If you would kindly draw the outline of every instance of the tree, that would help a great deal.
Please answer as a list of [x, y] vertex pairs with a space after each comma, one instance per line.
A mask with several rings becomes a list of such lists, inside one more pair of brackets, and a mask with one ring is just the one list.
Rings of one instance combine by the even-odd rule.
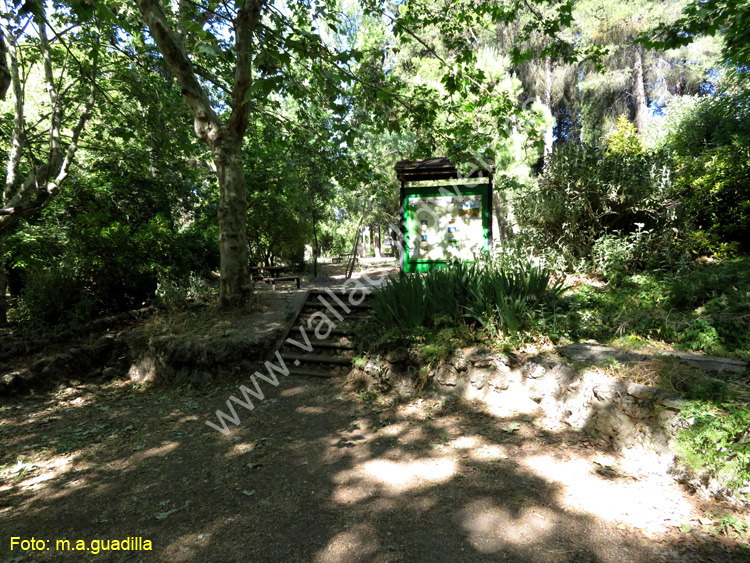
[[245, 302], [250, 288], [247, 266], [247, 241], [245, 228], [246, 194], [242, 153], [242, 142], [248, 125], [250, 106], [245, 100], [252, 83], [251, 71], [254, 33], [259, 25], [263, 0], [239, 0], [233, 9], [220, 14], [231, 24], [231, 31], [234, 35], [234, 75], [228, 102], [231, 109], [225, 121], [220, 118], [208, 93], [199, 80], [195, 67], [188, 54], [185, 40], [186, 30], [184, 26], [190, 22], [196, 24], [199, 17], [207, 18], [208, 12], [199, 13], [198, 8], [186, 2], [180, 3], [176, 24], [169, 21], [158, 0], [136, 0], [141, 16], [180, 86], [185, 100], [192, 114], [196, 136], [209, 146], [215, 166], [220, 190], [219, 220], [219, 245], [221, 260], [220, 301], [225, 306], [236, 306]]
[[[13, 94], [13, 121], [4, 187], [0, 199], [0, 324], [7, 321], [6, 287], [7, 277], [3, 260], [4, 237], [20, 218], [33, 214], [46, 207], [59, 192], [68, 176], [79, 145], [80, 138], [92, 114], [96, 98], [97, 88], [96, 79], [99, 73], [99, 33], [95, 25], [88, 29], [68, 28], [67, 32], [59, 31], [52, 23], [64, 23], [56, 15], [48, 19], [44, 4], [28, 2], [20, 9], [16, 6], [8, 6], [7, 1], [0, 25], [0, 37], [2, 61], [0, 65], [0, 84], [5, 88], [9, 76]], [[44, 123], [28, 124], [26, 118], [28, 108], [27, 91], [23, 82], [33, 75], [36, 61], [41, 61], [41, 78], [48, 97], [47, 113], [44, 117]], [[48, 31], [52, 32], [57, 40], [57, 47], [53, 49], [48, 38]], [[67, 73], [63, 70], [66, 64], [76, 67], [77, 73]], [[74, 51], [66, 42], [74, 38], [78, 48]], [[47, 150], [42, 149], [42, 138], [47, 143]]]
[[638, 41], [651, 49], [671, 49], [686, 46], [694, 42], [701, 36], [710, 36], [721, 35], [724, 41], [721, 56], [730, 64], [745, 69], [750, 65], [750, 0], [695, 0], [683, 8], [682, 17], [673, 22], [662, 22], [657, 27], [642, 34]]

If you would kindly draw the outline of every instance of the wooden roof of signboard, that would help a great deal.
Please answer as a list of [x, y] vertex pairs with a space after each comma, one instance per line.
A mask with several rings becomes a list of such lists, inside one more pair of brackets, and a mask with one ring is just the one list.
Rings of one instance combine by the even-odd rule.
[[489, 169], [481, 168], [475, 168], [465, 175], [460, 173], [447, 157], [437, 157], [435, 158], [421, 159], [416, 161], [404, 160], [397, 162], [395, 169], [398, 179], [402, 182], [409, 182], [429, 180], [462, 179], [489, 177], [494, 173], [494, 166]]

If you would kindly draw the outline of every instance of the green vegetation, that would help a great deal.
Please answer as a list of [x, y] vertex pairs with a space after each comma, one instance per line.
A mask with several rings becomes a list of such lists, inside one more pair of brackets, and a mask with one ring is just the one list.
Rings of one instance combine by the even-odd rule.
[[678, 433], [673, 445], [680, 456], [680, 461], [696, 472], [715, 479], [722, 485], [732, 490], [744, 489], [750, 484], [750, 403], [726, 403], [714, 404], [704, 401], [693, 401], [682, 409], [680, 416], [686, 427]]
[[612, 344], [653, 342], [660, 345], [669, 344], [686, 351], [702, 351], [715, 355], [728, 354], [747, 359], [750, 348], [750, 277], [747, 273], [750, 268], [750, 259], [742, 258], [711, 263], [684, 269], [677, 275], [669, 272], [636, 274], [620, 277], [607, 284], [591, 284], [596, 280], [583, 280], [567, 297], [572, 312], [565, 317], [570, 338], [580, 340], [593, 339]]
[[556, 306], [564, 289], [560, 279], [550, 286], [551, 272], [546, 268], [530, 264], [510, 266], [486, 258], [470, 263], [452, 260], [443, 268], [435, 268], [423, 276], [411, 276], [403, 273], [397, 281], [373, 291], [373, 309], [377, 318], [386, 326], [394, 325], [408, 330], [423, 326], [438, 328], [442, 326], [452, 326], [459, 322], [475, 323], [484, 328], [488, 334], [516, 334], [520, 331], [528, 329], [537, 317]]

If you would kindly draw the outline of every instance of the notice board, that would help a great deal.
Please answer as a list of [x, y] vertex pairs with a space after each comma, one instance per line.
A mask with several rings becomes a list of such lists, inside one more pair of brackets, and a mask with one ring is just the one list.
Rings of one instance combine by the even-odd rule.
[[491, 242], [490, 220], [491, 216], [491, 189], [489, 183], [475, 186], [437, 186], [405, 188], [403, 206], [406, 244], [403, 266], [406, 273], [424, 272], [444, 264], [451, 259], [473, 260], [478, 254], [489, 249]]

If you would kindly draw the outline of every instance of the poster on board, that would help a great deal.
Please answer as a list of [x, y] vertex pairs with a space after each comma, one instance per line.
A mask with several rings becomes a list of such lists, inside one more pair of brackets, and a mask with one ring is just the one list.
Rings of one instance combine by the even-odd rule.
[[406, 200], [408, 251], [408, 260], [412, 262], [419, 261], [443, 261], [453, 258], [469, 260], [486, 247], [487, 235], [482, 213], [483, 195], [435, 195], [431, 196], [411, 195]]

